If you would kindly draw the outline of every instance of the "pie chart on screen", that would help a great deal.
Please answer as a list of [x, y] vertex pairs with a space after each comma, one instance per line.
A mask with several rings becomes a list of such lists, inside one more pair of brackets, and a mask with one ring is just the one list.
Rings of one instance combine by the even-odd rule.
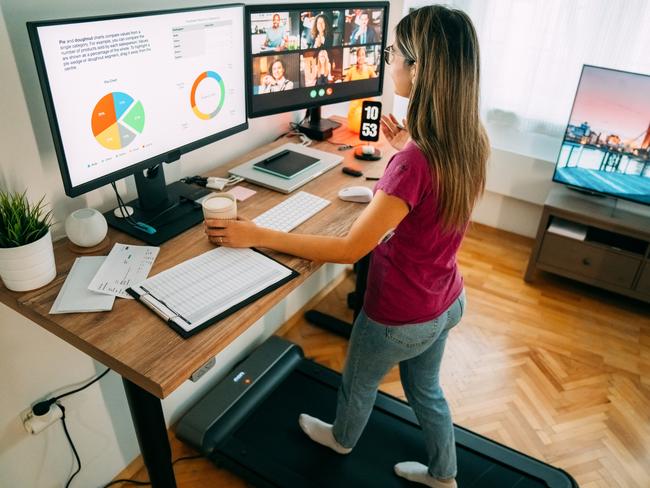
[[101, 98], [94, 108], [91, 119], [92, 132], [98, 143], [108, 149], [118, 150], [127, 146], [144, 130], [145, 116], [143, 104], [124, 92], [111, 92]]
[[222, 77], [214, 71], [205, 71], [196, 78], [193, 84], [190, 95], [190, 104], [195, 115], [202, 120], [208, 120], [214, 118], [220, 111], [224, 105], [225, 97], [225, 87]]

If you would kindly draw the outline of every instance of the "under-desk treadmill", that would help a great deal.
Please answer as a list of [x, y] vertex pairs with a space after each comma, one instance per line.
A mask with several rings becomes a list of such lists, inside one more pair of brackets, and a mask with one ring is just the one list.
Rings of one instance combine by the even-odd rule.
[[[314, 488], [319, 487], [356, 488], [420, 487], [393, 474], [393, 464], [408, 460], [427, 463], [423, 436], [413, 412], [408, 405], [400, 400], [380, 392], [368, 424], [354, 450], [348, 455], [343, 456], [313, 442], [302, 432], [298, 424], [298, 415], [303, 412], [330, 421], [335, 413], [337, 387], [340, 382], [340, 374], [304, 358], [300, 347], [274, 335], [251, 354], [191, 409], [178, 423], [176, 434], [218, 465], [231, 470], [258, 487]], [[579, 486], [567, 473], [460, 427], [455, 426], [458, 466], [458, 487], [532, 488], [537, 487], [567, 488]]]

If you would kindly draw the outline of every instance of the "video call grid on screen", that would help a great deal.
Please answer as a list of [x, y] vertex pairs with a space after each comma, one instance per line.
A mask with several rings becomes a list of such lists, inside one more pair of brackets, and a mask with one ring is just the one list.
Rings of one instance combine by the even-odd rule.
[[305, 4], [297, 8], [294, 4], [247, 8], [248, 48], [250, 54], [249, 77], [249, 116], [259, 116], [300, 108], [327, 104], [380, 94], [383, 78], [382, 54], [385, 45], [388, 3], [346, 4], [312, 4], [307, 9]]

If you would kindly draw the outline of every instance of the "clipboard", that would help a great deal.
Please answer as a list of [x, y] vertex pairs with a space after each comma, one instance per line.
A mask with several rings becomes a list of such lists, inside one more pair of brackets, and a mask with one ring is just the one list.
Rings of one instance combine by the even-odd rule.
[[143, 282], [126, 290], [129, 294], [164, 320], [167, 325], [181, 336], [186, 339], [232, 314], [297, 277], [299, 273], [256, 249], [236, 249], [219, 247], [186, 261], [147, 279]]

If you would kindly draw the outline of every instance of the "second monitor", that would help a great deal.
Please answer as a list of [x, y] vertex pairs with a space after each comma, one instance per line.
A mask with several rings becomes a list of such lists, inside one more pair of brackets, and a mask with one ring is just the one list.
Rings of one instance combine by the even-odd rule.
[[383, 82], [383, 67], [382, 54], [385, 47], [388, 15], [388, 2], [354, 3], [249, 6], [246, 13], [248, 33], [247, 40], [248, 60], [248, 111], [250, 118], [305, 108], [309, 109], [308, 116], [300, 129], [315, 139], [326, 139], [337, 123], [319, 119], [322, 105], [381, 95]]

